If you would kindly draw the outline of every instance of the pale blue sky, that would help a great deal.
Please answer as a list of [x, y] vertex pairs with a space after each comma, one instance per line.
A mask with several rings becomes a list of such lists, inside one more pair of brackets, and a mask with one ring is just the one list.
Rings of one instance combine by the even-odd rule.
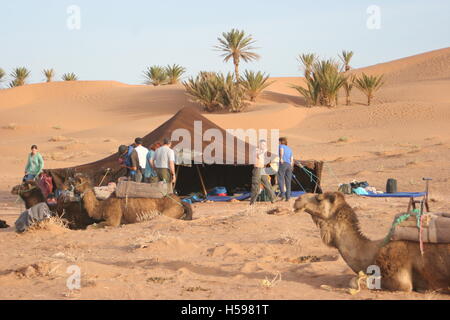
[[[361, 67], [449, 46], [450, 42], [450, 0], [385, 0], [381, 1], [351, 0], [342, 1], [324, 0], [307, 1], [295, 0], [268, 1], [264, 0], [194, 0], [188, 1], [116, 0], [1, 0], [0, 5], [1, 27], [0, 67], [8, 73], [16, 66], [25, 66], [32, 71], [31, 83], [43, 81], [42, 68], [52, 68], [56, 69], [58, 80], [64, 72], [75, 72], [81, 80], [116, 80], [132, 84], [143, 83], [142, 72], [146, 66], [157, 64], [165, 65], [177, 63], [186, 67], [189, 75], [193, 75], [202, 70], [233, 71], [232, 64], [225, 64], [213, 48], [221, 32], [236, 28], [243, 29], [255, 37], [261, 60], [247, 64], [243, 63], [241, 69], [262, 70], [274, 76], [295, 76], [300, 74], [296, 56], [303, 52], [315, 52], [324, 57], [335, 56], [343, 49], [354, 50], [353, 67]], [[368, 6], [376, 4], [381, 8], [381, 30], [369, 30], [366, 26]], [[69, 5], [77, 5], [81, 10], [81, 30], [69, 30], [66, 25], [69, 14], [65, 11]]]

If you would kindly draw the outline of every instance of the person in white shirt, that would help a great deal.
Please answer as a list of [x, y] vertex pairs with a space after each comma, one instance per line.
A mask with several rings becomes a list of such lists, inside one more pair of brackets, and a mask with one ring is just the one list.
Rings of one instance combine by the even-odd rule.
[[147, 155], [149, 151], [147, 148], [142, 145], [143, 143], [143, 139], [141, 138], [136, 138], [135, 141], [135, 145], [136, 145], [134, 149], [136, 152], [138, 156], [139, 162], [139, 166], [136, 173], [135, 177], [135, 181], [138, 182], [142, 182], [143, 180], [144, 172], [146, 167], [147, 159]]
[[171, 142], [169, 138], [165, 138], [162, 146], [155, 151], [153, 157], [150, 161], [153, 168], [155, 168], [159, 181], [163, 181], [169, 184], [169, 192], [172, 193], [174, 188], [172, 188], [176, 181], [175, 168], [175, 154], [171, 147]]

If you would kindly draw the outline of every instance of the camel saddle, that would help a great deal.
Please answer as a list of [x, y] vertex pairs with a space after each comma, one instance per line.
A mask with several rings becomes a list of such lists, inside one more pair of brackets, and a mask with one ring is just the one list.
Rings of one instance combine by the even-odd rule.
[[127, 180], [120, 178], [117, 184], [115, 192], [117, 198], [162, 198], [166, 196], [169, 192], [169, 184], [161, 181], [154, 183], [140, 183]]
[[420, 214], [412, 212], [408, 217], [404, 214], [397, 215], [394, 221], [394, 229], [391, 236], [391, 240], [402, 240], [420, 242], [420, 232], [422, 232], [422, 241], [425, 243], [441, 243], [445, 244], [450, 243], [450, 213], [428, 213], [420, 215]]

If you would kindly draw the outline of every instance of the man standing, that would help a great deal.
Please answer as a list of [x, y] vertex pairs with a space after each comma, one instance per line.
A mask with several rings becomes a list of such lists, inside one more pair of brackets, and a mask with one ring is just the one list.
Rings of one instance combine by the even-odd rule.
[[143, 139], [141, 138], [137, 138], [136, 137], [135, 142], [136, 147], [134, 149], [136, 152], [138, 156], [138, 163], [136, 173], [136, 177], [135, 181], [138, 182], [142, 182], [143, 180], [144, 172], [146, 168], [147, 159], [147, 155], [149, 151], [147, 148], [142, 145], [143, 143]]
[[294, 162], [293, 153], [290, 147], [288, 147], [287, 138], [281, 137], [279, 140], [280, 143], [279, 148], [280, 166], [279, 164], [278, 178], [279, 186], [281, 193], [281, 197], [288, 201], [291, 196], [291, 183], [292, 179]]
[[118, 150], [119, 156], [119, 163], [122, 167], [127, 169], [127, 171], [126, 175], [130, 181], [136, 181], [136, 178], [137, 168], [139, 164], [139, 160], [138, 155], [135, 149], [134, 150], [134, 145], [127, 146], [125, 145], [121, 145]]
[[28, 157], [27, 163], [25, 169], [25, 175], [23, 179], [23, 181], [29, 180], [33, 180], [42, 172], [44, 165], [44, 161], [41, 155], [38, 151], [38, 147], [36, 145], [32, 145], [31, 148], [31, 152]]
[[154, 156], [151, 160], [151, 165], [155, 168], [159, 181], [163, 181], [169, 184], [169, 193], [173, 193], [173, 186], [176, 182], [175, 167], [175, 154], [171, 147], [171, 142], [169, 138], [164, 138], [163, 142], [163, 146], [159, 147], [155, 152]]
[[274, 203], [276, 197], [270, 182], [269, 175], [265, 174], [264, 170], [266, 163], [265, 161], [267, 152], [267, 145], [265, 140], [260, 140], [259, 146], [256, 150], [256, 157], [254, 167], [252, 173], [252, 179], [251, 196], [250, 205], [254, 204], [259, 194], [261, 184], [263, 185], [264, 189], [268, 192], [269, 196], [271, 202]]

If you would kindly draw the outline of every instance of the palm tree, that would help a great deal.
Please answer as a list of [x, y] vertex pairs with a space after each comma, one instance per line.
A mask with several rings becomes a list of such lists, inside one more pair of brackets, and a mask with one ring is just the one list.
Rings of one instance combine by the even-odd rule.
[[9, 84], [10, 87], [14, 87], [21, 86], [26, 84], [26, 81], [30, 75], [30, 71], [24, 67], [18, 67], [20, 68], [15, 68], [11, 74], [10, 75], [13, 79]]
[[195, 79], [191, 78], [183, 83], [189, 96], [191, 101], [201, 104], [207, 112], [211, 112], [223, 109], [233, 112], [240, 112], [249, 104], [245, 101], [246, 95], [246, 91], [242, 84], [234, 80], [233, 74], [229, 73], [225, 76], [219, 73], [205, 72], [201, 72]]
[[221, 98], [220, 102], [223, 108], [227, 109], [229, 111], [234, 113], [243, 111], [249, 104], [245, 101], [246, 95], [246, 90], [242, 84], [238, 81], [234, 81], [233, 75], [228, 72], [227, 76], [219, 75], [220, 81], [223, 85], [222, 93], [220, 97]]
[[345, 78], [339, 71], [339, 64], [335, 61], [331, 59], [320, 61], [314, 64], [313, 71], [313, 77], [316, 82], [317, 80], [320, 90], [320, 95], [319, 102], [323, 105], [331, 107], [337, 104], [337, 100], [339, 89], [344, 85]]
[[0, 83], [4, 81], [4, 78], [6, 74], [4, 70], [1, 68], [0, 69]]
[[351, 69], [350, 64], [350, 62], [354, 54], [354, 52], [352, 51], [346, 51], [344, 49], [339, 57], [343, 63], [343, 70], [346, 72], [350, 70]]
[[313, 78], [309, 78], [309, 80], [307, 80], [307, 88], [300, 86], [295, 85], [291, 85], [291, 87], [298, 91], [305, 99], [306, 105], [308, 107], [319, 104], [320, 94], [320, 84], [317, 80]]
[[46, 78], [46, 82], [51, 82], [53, 79], [55, 75], [54, 69], [44, 69], [43, 71], [44, 75]]
[[156, 86], [166, 84], [168, 76], [164, 67], [158, 66], [152, 66], [143, 72], [146, 80], [145, 79], [145, 84]]
[[220, 44], [217, 46], [215, 46], [216, 50], [224, 52], [221, 57], [224, 57], [224, 61], [227, 62], [232, 58], [234, 63], [235, 71], [235, 78], [237, 82], [239, 79], [239, 69], [240, 59], [242, 59], [246, 62], [259, 59], [261, 56], [251, 51], [256, 48], [252, 46], [255, 42], [251, 35], [246, 35], [244, 31], [241, 31], [236, 29], [232, 29], [231, 31], [222, 33], [222, 38], [217, 38]]
[[168, 84], [177, 84], [180, 80], [181, 76], [186, 72], [186, 69], [183, 67], [176, 64], [172, 65], [173, 66], [168, 65], [165, 69], [166, 74], [168, 78]]
[[252, 71], [248, 71], [246, 70], [244, 75], [244, 79], [241, 83], [246, 90], [247, 95], [250, 97], [250, 101], [255, 102], [256, 98], [263, 90], [269, 86], [274, 83], [274, 81], [268, 82], [269, 76], [259, 71], [256, 73]]
[[212, 112], [217, 110], [221, 108], [220, 98], [221, 92], [223, 86], [220, 81], [216, 73], [208, 72], [202, 72], [195, 78], [190, 78], [182, 84], [185, 86], [186, 92], [192, 102], [201, 104], [204, 107], [205, 111]]
[[345, 80], [343, 84], [343, 87], [345, 91], [346, 95], [346, 104], [347, 106], [351, 105], [350, 95], [354, 85], [356, 76], [355, 74], [351, 74], [351, 75], [345, 77]]
[[380, 88], [384, 83], [383, 79], [383, 75], [376, 76], [374, 75], [369, 76], [364, 73], [363, 73], [361, 77], [355, 79], [355, 86], [363, 92], [367, 97], [369, 107], [376, 91], [380, 89]]
[[302, 63], [304, 71], [304, 74], [305, 78], [309, 78], [311, 75], [312, 69], [317, 57], [316, 56], [315, 54], [311, 53], [307, 54], [303, 54], [299, 55], [298, 60]]
[[67, 73], [63, 74], [62, 79], [64, 81], [74, 81], [78, 80], [78, 78], [75, 73], [71, 72], [72, 73]]

